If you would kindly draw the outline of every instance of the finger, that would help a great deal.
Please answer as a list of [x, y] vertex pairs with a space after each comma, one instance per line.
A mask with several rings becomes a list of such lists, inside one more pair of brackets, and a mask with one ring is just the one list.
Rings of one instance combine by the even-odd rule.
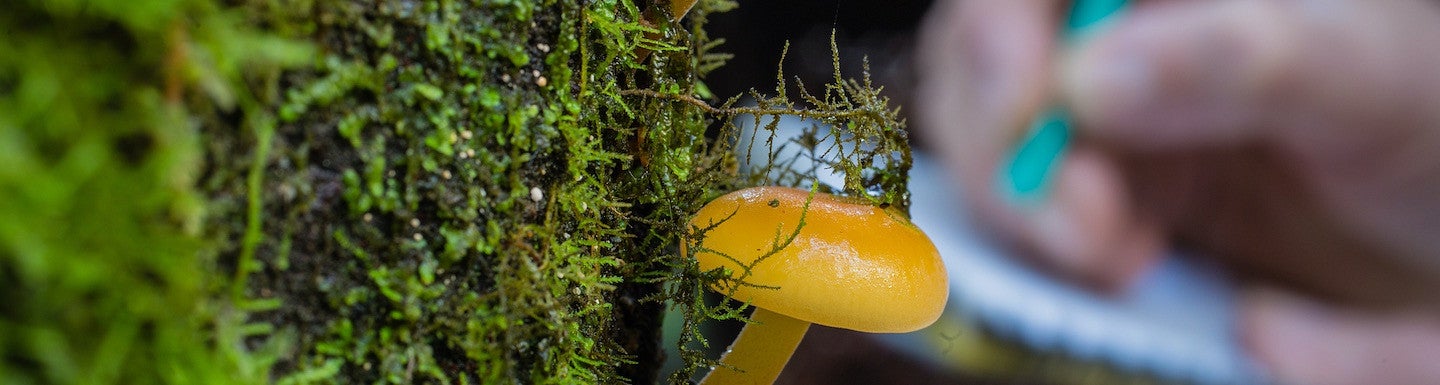
[[1005, 149], [1011, 146], [1028, 116], [1033, 116], [1047, 96], [1051, 54], [1054, 44], [1054, 1], [954, 0], [936, 2], [922, 29], [917, 65], [922, 78], [917, 87], [918, 100], [923, 101], [918, 110], [919, 125], [933, 141], [932, 146], [945, 155], [968, 177], [988, 178]]
[[918, 89], [922, 106], [917, 116], [931, 144], [961, 176], [969, 206], [982, 226], [1031, 259], [1096, 288], [1109, 289], [1121, 287], [1147, 265], [1161, 245], [1157, 227], [1137, 221], [1129, 210], [1116, 167], [1106, 156], [1081, 144], [1068, 154], [1049, 200], [1032, 207], [1017, 207], [996, 194], [994, 183], [997, 166], [1044, 104], [1051, 100], [1051, 63], [1060, 1], [977, 0], [962, 2], [940, 2], [930, 13], [922, 34], [919, 65], [923, 77]]
[[1395, 384], [1432, 384], [1440, 382], [1440, 366], [1434, 365], [1433, 358], [1440, 354], [1440, 318], [1414, 314], [1382, 315], [1340, 311], [1273, 291], [1250, 293], [1242, 308], [1242, 337], [1251, 351], [1281, 384], [1351, 384], [1372, 383]]
[[1335, 218], [1366, 242], [1382, 245], [1386, 255], [1398, 257], [1433, 274], [1440, 274], [1440, 263], [1433, 256], [1440, 247], [1432, 235], [1440, 229], [1440, 207], [1432, 203], [1440, 187], [1433, 176], [1440, 172], [1440, 158], [1433, 155], [1440, 143], [1440, 75], [1440, 8], [1433, 2], [1414, 0], [1370, 1], [1310, 0], [1222, 0], [1211, 2], [1171, 2], [1142, 4], [1071, 53], [1063, 64], [1061, 91], [1077, 116], [1086, 135], [1135, 151], [1155, 153], [1217, 144], [1260, 143], [1279, 151]]
[[1083, 142], [1075, 144], [1063, 157], [1050, 200], [1033, 207], [1019, 207], [1019, 213], [1025, 226], [1018, 235], [1041, 263], [1091, 288], [1110, 292], [1122, 290], [1158, 260], [1166, 243], [1159, 221], [1135, 211], [1134, 199], [1126, 188], [1121, 169], [1110, 155], [1092, 145]]
[[[1440, 14], [1434, 5], [1418, 1], [1256, 0], [1224, 0], [1211, 2], [1168, 2], [1142, 5], [1069, 55], [1062, 71], [1062, 92], [1090, 134], [1151, 149], [1253, 139], [1271, 135], [1281, 136], [1280, 141], [1319, 145], [1353, 144], [1355, 130], [1336, 130], [1362, 124], [1380, 129], [1410, 129], [1419, 118], [1433, 118], [1440, 92], [1440, 77], [1434, 76], [1440, 57], [1435, 47], [1440, 41]], [[1385, 122], [1410, 124], [1392, 127], [1382, 126]]]
[[1016, 214], [1007, 209], [991, 187], [993, 173], [1022, 123], [1021, 117], [1037, 112], [1046, 94], [1046, 81], [1054, 36], [1053, 1], [943, 0], [935, 3], [921, 29], [917, 61], [920, 77], [917, 87], [917, 120], [929, 147], [935, 150], [960, 178], [965, 200], [975, 219], [1001, 238], [1012, 242], [1024, 228]]

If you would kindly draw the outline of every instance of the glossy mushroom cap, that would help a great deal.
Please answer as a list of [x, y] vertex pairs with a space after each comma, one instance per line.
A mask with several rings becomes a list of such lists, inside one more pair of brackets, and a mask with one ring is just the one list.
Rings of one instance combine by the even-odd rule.
[[[940, 316], [948, 296], [948, 279], [938, 251], [926, 235], [897, 212], [889, 211], [852, 199], [817, 193], [811, 200], [803, 228], [791, 244], [756, 264], [744, 281], [753, 285], [780, 287], [776, 289], [740, 285], [732, 296], [761, 308], [812, 323], [867, 332], [899, 333], [917, 330], [933, 323]], [[703, 234], [702, 250], [693, 254], [703, 271], [721, 267], [729, 269], [733, 277], [740, 277], [745, 269], [739, 263], [749, 264], [773, 249], [776, 242], [784, 242], [796, 229], [810, 193], [804, 190], [780, 187], [758, 187], [736, 191], [716, 199], [699, 210], [689, 223], [701, 229], [720, 223]], [[724, 294], [730, 288], [713, 288]]]

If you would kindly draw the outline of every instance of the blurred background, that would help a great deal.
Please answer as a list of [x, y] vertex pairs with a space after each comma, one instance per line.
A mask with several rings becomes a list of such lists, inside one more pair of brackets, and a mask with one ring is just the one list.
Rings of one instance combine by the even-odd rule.
[[843, 70], [847, 76], [858, 78], [862, 67], [862, 58], [869, 58], [873, 79], [884, 87], [896, 105], [904, 105], [913, 79], [910, 56], [914, 45], [916, 29], [930, 6], [931, 1], [830, 1], [800, 0], [796, 1], [741, 1], [737, 9], [712, 16], [708, 29], [711, 36], [724, 38], [727, 43], [720, 50], [737, 54], [735, 58], [707, 78], [708, 84], [718, 95], [735, 95], [752, 88], [762, 90], [773, 89], [775, 71], [785, 44], [790, 43], [789, 55], [783, 64], [786, 77], [803, 79], [811, 87], [823, 85], [833, 78], [830, 44], [830, 35], [834, 31]]

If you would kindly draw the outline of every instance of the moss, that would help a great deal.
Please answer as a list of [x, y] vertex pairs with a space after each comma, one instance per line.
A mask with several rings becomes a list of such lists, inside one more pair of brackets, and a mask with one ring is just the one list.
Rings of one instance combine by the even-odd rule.
[[196, 188], [203, 155], [195, 122], [174, 91], [183, 82], [207, 87], [194, 98], [216, 106], [234, 106], [248, 99], [238, 67], [250, 67], [260, 74], [306, 56], [305, 47], [278, 40], [243, 22], [243, 13], [203, 1], [151, 0], [122, 2], [22, 1], [9, 3], [0, 14], [0, 45], [7, 47], [0, 64], [0, 174], [0, 304], [0, 383], [264, 383], [269, 362], [279, 358], [281, 341], [241, 344], [249, 333], [264, 332], [265, 325], [249, 323], [237, 303], [220, 300], [223, 280], [211, 280], [220, 269], [203, 233], [208, 199]]
[[[818, 95], [789, 96], [782, 76], [772, 96], [753, 92], [754, 108], [714, 99], [701, 79], [729, 58], [703, 30], [709, 14], [736, 6], [723, 0], [702, 1], [681, 24], [650, 17], [659, 5], [625, 0], [402, 0], [362, 3], [343, 0], [270, 0], [24, 1], [0, 15], [1, 40], [14, 54], [0, 56], [0, 171], [0, 277], [9, 284], [0, 297], [0, 370], [6, 383], [648, 383], [657, 380], [661, 310], [672, 305], [687, 315], [681, 345], [687, 369], [670, 377], [677, 383], [710, 364], [697, 326], [710, 320], [743, 318], [743, 305], [707, 306], [698, 295], [719, 273], [699, 271], [676, 247], [699, 236], [684, 220], [705, 201], [728, 190], [758, 184], [809, 185], [813, 174], [738, 169], [733, 147], [744, 137], [767, 136], [778, 115], [797, 114], [829, 125], [812, 127], [807, 136], [868, 145], [815, 148], [822, 141], [796, 142], [814, 152], [840, 151], [846, 184], [822, 188], [903, 206], [908, 153], [902, 123], [870, 83], [840, 78]], [[736, 123], [742, 116], [762, 124], [747, 132]]]

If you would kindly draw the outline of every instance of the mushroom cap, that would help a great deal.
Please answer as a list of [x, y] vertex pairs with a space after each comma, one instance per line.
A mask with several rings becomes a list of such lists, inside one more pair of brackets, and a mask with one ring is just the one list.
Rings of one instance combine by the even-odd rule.
[[[754, 266], [742, 282], [771, 288], [738, 285], [731, 294], [734, 299], [811, 323], [875, 333], [911, 332], [932, 324], [941, 314], [948, 296], [948, 279], [938, 251], [926, 235], [897, 211], [878, 208], [859, 200], [818, 193], [811, 200], [809, 191], [782, 187], [757, 187], [732, 192], [704, 205], [690, 221], [691, 226], [704, 230], [699, 250], [694, 255], [702, 271], [726, 267], [734, 278], [741, 278], [745, 270], [741, 263]], [[799, 224], [804, 212], [805, 223], [792, 243], [757, 263], [753, 262], [787, 239]], [[724, 294], [730, 291], [729, 286], [711, 288]]]

